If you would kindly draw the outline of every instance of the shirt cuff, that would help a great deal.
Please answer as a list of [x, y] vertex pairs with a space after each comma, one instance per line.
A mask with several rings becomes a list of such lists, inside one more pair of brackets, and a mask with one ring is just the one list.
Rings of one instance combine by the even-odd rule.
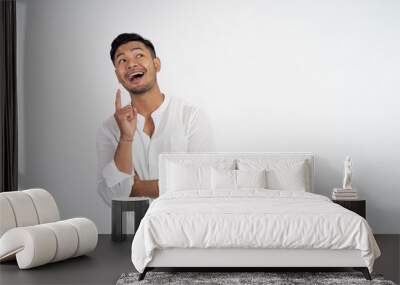
[[132, 178], [133, 175], [122, 172], [118, 169], [113, 159], [112, 161], [105, 166], [102, 172], [102, 174], [105, 180], [107, 186], [111, 188], [112, 187], [128, 178]]

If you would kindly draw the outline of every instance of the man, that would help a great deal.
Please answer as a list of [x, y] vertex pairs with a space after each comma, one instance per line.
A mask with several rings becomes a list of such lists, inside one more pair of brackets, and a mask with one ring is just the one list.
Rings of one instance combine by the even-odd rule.
[[144, 196], [155, 198], [159, 196], [158, 181], [158, 157], [161, 152], [201, 152], [214, 150], [214, 143], [209, 123], [203, 113], [197, 108], [177, 98], [168, 96], [161, 92], [157, 82], [157, 75], [161, 67], [161, 61], [156, 55], [155, 48], [151, 42], [137, 34], [128, 34], [124, 33], [116, 37], [111, 44], [110, 56], [113, 63], [118, 80], [131, 95], [131, 104], [121, 107], [121, 99], [120, 90], [117, 90], [115, 98], [115, 113], [102, 123], [97, 133], [98, 177], [98, 192], [109, 206], [113, 197]]

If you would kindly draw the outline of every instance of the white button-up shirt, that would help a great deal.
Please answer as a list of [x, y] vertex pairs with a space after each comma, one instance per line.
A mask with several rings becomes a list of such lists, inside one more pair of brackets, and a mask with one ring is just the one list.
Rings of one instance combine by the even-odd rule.
[[[159, 175], [158, 170], [158, 158], [160, 153], [165, 152], [210, 152], [214, 151], [215, 146], [211, 128], [209, 122], [203, 112], [198, 108], [178, 98], [165, 95], [162, 104], [151, 114], [154, 124], [154, 132], [150, 138], [143, 130], [145, 122], [145, 118], [138, 113], [137, 116], [137, 126], [132, 145], [133, 166], [141, 180], [151, 180], [158, 179]], [[98, 192], [109, 206], [113, 197], [129, 197], [133, 184], [133, 180], [134, 172], [130, 174], [119, 171], [114, 161], [114, 156], [120, 137], [120, 131], [113, 115], [111, 116], [98, 128], [96, 140], [98, 162], [97, 179]]]

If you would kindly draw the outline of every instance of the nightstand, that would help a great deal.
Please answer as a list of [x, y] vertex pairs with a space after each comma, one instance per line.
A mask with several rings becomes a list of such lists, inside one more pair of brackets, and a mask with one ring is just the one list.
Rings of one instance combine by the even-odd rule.
[[333, 202], [338, 204], [347, 209], [352, 211], [356, 213], [364, 218], [366, 218], [366, 200], [362, 200], [358, 199], [356, 200], [332, 200]]
[[135, 211], [135, 233], [138, 228], [140, 223], [146, 212], [149, 206], [150, 199], [146, 197], [128, 197], [124, 198], [117, 198], [112, 200], [112, 241], [124, 241], [127, 235], [122, 233], [123, 224], [123, 220], [122, 218], [123, 212], [130, 211]]

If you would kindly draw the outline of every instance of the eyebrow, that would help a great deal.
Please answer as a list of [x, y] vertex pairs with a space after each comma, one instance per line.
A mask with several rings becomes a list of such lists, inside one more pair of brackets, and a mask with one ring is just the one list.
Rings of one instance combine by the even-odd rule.
[[[139, 50], [142, 50], [143, 51], [141, 48], [137, 47], [138, 48], [133, 48], [129, 51]], [[116, 59], [120, 56], [124, 54], [121, 52], [122, 53], [118, 53], [115, 57], [115, 59]]]

